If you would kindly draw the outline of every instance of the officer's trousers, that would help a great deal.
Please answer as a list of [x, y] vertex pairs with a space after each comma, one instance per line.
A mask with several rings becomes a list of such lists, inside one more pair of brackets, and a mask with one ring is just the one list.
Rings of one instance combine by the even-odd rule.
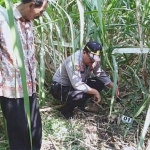
[[[62, 101], [66, 101], [66, 106], [65, 106], [68, 111], [73, 111], [75, 107], [83, 107], [85, 103], [89, 98], [93, 97], [93, 95], [85, 93], [81, 91], [76, 90], [71, 86], [63, 86], [56, 82], [53, 82], [51, 88], [51, 93], [55, 99], [61, 100]], [[95, 77], [93, 78], [89, 78], [87, 82], [87, 85], [99, 91], [100, 92], [104, 87], [104, 83], [101, 83], [103, 82], [99, 80]]]
[[[23, 98], [14, 99], [10, 98], [0, 97], [2, 111], [6, 120], [7, 126], [8, 138], [9, 140], [10, 150], [31, 150], [30, 143], [29, 129], [28, 127], [27, 118], [25, 112], [24, 106], [24, 102]], [[31, 119], [31, 129], [32, 139], [33, 149], [39, 150], [41, 146], [42, 135], [42, 131], [41, 118], [40, 116], [38, 103], [37, 99], [36, 94], [34, 94], [30, 97], [29, 98], [30, 107]]]

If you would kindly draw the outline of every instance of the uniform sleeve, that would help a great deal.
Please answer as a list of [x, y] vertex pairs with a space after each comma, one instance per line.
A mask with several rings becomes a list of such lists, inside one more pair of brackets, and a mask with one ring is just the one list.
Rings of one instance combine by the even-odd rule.
[[100, 62], [95, 62], [94, 66], [95, 65], [93, 68], [93, 72], [97, 78], [103, 82], [105, 84], [103, 85], [108, 85], [111, 81], [109, 77], [108, 77], [103, 69], [101, 69], [101, 67], [99, 63]]
[[79, 90], [85, 92], [85, 93], [91, 89], [88, 85], [83, 82], [82, 81], [79, 64], [71, 62], [70, 62], [66, 64], [66, 71], [67, 69], [68, 76], [72, 85], [74, 89]]

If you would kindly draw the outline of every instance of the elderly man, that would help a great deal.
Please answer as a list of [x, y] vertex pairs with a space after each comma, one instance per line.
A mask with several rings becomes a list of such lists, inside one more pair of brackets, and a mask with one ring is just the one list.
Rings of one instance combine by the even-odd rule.
[[[12, 150], [29, 150], [31, 149], [29, 129], [28, 127], [27, 118], [24, 107], [24, 100], [23, 89], [21, 81], [20, 73], [17, 63], [14, 67], [15, 61], [13, 57], [13, 48], [10, 29], [7, 12], [3, 7], [0, 7], [0, 94], [1, 106], [5, 119], [6, 117], [8, 135], [10, 148]], [[36, 18], [40, 17], [46, 9], [47, 5], [47, 0], [23, 0], [20, 4], [13, 8], [14, 20], [20, 35], [19, 39], [21, 39], [24, 57], [24, 61], [26, 72], [27, 88], [29, 96], [30, 109], [31, 115], [31, 129], [33, 150], [38, 150], [41, 148], [42, 132], [41, 118], [40, 116], [37, 98], [36, 95], [36, 80], [35, 82], [36, 74], [36, 64], [34, 50], [34, 39], [32, 25], [32, 21]]]
[[[62, 101], [65, 101], [66, 103], [65, 107], [61, 110], [61, 112], [65, 117], [67, 119], [71, 117], [73, 117], [73, 111], [75, 107], [84, 107], [84, 103], [85, 103], [87, 99], [93, 97], [96, 102], [98, 103], [102, 100], [101, 99], [99, 92], [106, 86], [113, 88], [113, 84], [111, 80], [110, 79], [101, 68], [100, 63], [100, 54], [102, 50], [102, 48], [100, 44], [96, 42], [92, 41], [89, 41], [85, 46], [83, 50], [79, 50], [77, 51], [66, 59], [60, 66], [57, 70], [53, 77], [53, 82], [51, 88], [51, 93], [53, 96], [55, 98]], [[116, 94], [117, 98], [119, 95], [119, 91], [117, 87], [116, 89]]]

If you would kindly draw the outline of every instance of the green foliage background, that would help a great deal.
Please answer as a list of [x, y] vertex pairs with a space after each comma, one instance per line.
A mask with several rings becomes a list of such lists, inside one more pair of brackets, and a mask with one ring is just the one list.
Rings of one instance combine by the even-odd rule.
[[[0, 5], [4, 6], [5, 8], [5, 4], [4, 0], [0, 0]], [[19, 1], [20, 0], [12, 0], [13, 3], [15, 3]]]
[[[150, 77], [150, 65], [149, 54], [119, 54], [115, 56], [118, 64], [119, 72], [116, 71], [112, 56], [112, 52], [115, 48], [132, 47], [141, 47], [141, 51], [143, 47], [150, 47], [149, 41], [150, 37], [149, 30], [150, 32], [150, 0], [84, 0], [81, 1], [77, 0], [60, 0], [56, 1], [50, 0], [48, 8], [43, 17], [38, 20], [35, 20], [34, 24], [36, 53], [38, 70], [37, 74], [38, 76], [38, 89], [39, 99], [41, 106], [45, 106], [47, 102], [54, 103], [54, 100], [49, 93], [49, 89], [52, 77], [59, 64], [69, 55], [78, 49], [82, 49], [85, 43], [89, 40], [95, 40], [100, 42], [103, 46], [102, 62], [101, 62], [103, 67], [110, 76], [112, 80], [117, 80], [120, 89], [124, 107], [125, 108], [123, 112], [119, 109], [111, 109], [112, 105], [110, 102], [110, 98], [112, 101], [115, 92], [110, 90], [101, 93], [102, 99], [102, 104], [106, 103], [110, 106], [111, 114], [123, 114], [133, 118], [136, 123], [144, 130], [139, 143], [142, 145], [148, 127], [143, 126], [150, 123], [145, 119], [146, 113], [149, 114], [149, 109]], [[125, 130], [125, 137], [133, 124], [129, 124]], [[0, 0], [0, 4], [4, 6], [4, 1]], [[12, 2], [18, 2], [16, 0]]]

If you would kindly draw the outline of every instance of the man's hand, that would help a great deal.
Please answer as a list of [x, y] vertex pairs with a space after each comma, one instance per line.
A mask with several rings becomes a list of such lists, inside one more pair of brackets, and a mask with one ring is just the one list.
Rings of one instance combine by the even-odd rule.
[[[116, 97], [119, 97], [120, 93], [118, 87], [119, 86], [116, 86], [116, 90], [115, 93]], [[114, 85], [111, 81], [107, 86], [111, 88], [113, 88]]]
[[94, 101], [97, 101], [95, 102], [100, 103], [101, 99], [99, 92], [97, 90], [97, 92], [94, 96]]
[[94, 96], [94, 101], [97, 101], [95, 102], [100, 103], [101, 99], [101, 98], [99, 93], [96, 89], [92, 88], [86, 93], [91, 94]]
[[117, 98], [118, 96], [119, 98], [120, 93], [118, 87], [117, 85], [115, 93]]

